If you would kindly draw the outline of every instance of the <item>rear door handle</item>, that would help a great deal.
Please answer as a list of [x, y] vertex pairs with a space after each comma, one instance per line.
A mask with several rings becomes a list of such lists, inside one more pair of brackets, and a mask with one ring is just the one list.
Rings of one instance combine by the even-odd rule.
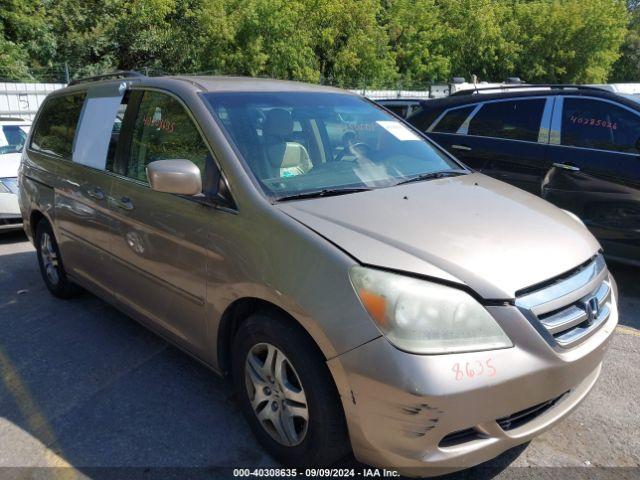
[[122, 209], [127, 210], [133, 210], [134, 206], [132, 202], [128, 197], [124, 196], [119, 199], [120, 200], [114, 199], [115, 206]]
[[559, 168], [566, 170], [573, 171], [580, 171], [580, 167], [571, 164], [559, 163], [553, 163], [553, 166]]
[[91, 188], [86, 191], [87, 195], [97, 200], [104, 200], [105, 196], [104, 192], [101, 188], [97, 187], [93, 188]]
[[473, 150], [469, 147], [465, 145], [454, 144], [450, 146], [452, 147], [450, 148], [463, 151], [470, 151]]

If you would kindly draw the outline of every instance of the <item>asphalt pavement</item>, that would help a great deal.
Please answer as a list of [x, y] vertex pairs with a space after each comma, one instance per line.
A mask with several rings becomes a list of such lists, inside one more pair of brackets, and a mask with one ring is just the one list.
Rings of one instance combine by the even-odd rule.
[[[125, 478], [131, 472], [143, 478], [158, 476], [165, 478], [194, 478], [197, 472], [213, 475], [216, 467], [264, 467], [277, 466], [253, 438], [235, 403], [230, 386], [197, 362], [88, 292], [68, 302], [49, 296], [40, 277], [33, 248], [21, 232], [0, 235], [0, 478]], [[640, 478], [640, 269], [610, 265], [621, 291], [621, 318], [596, 387], [576, 411], [552, 430], [480, 467], [452, 476], [458, 478], [594, 478]]]

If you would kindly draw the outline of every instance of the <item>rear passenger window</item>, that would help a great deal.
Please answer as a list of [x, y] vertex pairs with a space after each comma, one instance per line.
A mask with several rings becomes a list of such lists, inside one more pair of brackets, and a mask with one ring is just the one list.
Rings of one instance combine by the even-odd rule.
[[589, 99], [565, 98], [563, 102], [563, 111], [561, 137], [561, 141], [563, 145], [633, 153], [639, 152], [636, 146], [640, 136], [640, 117], [632, 112], [612, 103]]
[[546, 100], [542, 99], [526, 100], [504, 101], [487, 103], [483, 105], [470, 122], [468, 133], [472, 135], [530, 141], [538, 141], [540, 124]]
[[142, 98], [132, 134], [132, 142], [130, 156], [126, 172], [128, 177], [147, 182], [146, 167], [149, 163], [157, 160], [180, 159], [190, 160], [199, 167], [203, 176], [209, 153], [199, 132], [190, 117], [179, 102], [166, 94], [147, 91]]
[[453, 109], [445, 113], [445, 114], [431, 131], [441, 133], [456, 133], [466, 119], [476, 106], [472, 105], [473, 106]]
[[85, 93], [72, 95], [58, 96], [47, 100], [43, 106], [33, 133], [30, 148], [34, 150], [71, 160], [74, 139], [77, 125], [83, 105]]

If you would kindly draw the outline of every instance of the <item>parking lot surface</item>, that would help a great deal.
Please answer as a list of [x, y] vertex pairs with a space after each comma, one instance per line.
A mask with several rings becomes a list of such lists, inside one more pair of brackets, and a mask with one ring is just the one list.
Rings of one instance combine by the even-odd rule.
[[[137, 467], [143, 472], [170, 467], [255, 467], [276, 465], [254, 440], [233, 399], [231, 388], [199, 363], [95, 297], [86, 293], [71, 301], [58, 300], [49, 295], [41, 281], [33, 248], [22, 233], [0, 235], [0, 477], [22, 478], [26, 467], [59, 467], [65, 478], [94, 477], [101, 467]], [[562, 423], [525, 446], [509, 451], [483, 466], [453, 476], [463, 478], [564, 478], [564, 473], [573, 472], [579, 479], [597, 472], [599, 477], [640, 478], [640, 461], [640, 269], [611, 265], [621, 292], [621, 318], [606, 359], [600, 380], [585, 402]], [[534, 468], [530, 467], [582, 467], [577, 469]], [[637, 467], [606, 469], [597, 467]]]

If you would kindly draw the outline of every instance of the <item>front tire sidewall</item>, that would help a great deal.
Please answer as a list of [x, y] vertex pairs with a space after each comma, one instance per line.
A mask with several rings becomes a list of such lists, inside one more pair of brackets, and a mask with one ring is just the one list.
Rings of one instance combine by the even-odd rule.
[[[346, 434], [340, 400], [323, 358], [319, 359], [314, 345], [299, 331], [299, 327], [285, 324], [270, 316], [256, 315], [245, 321], [235, 338], [234, 347], [232, 373], [235, 391], [242, 410], [259, 442], [272, 456], [285, 465], [302, 467], [325, 466], [337, 460], [346, 453]], [[306, 396], [309, 415], [306, 436], [300, 444], [293, 446], [285, 446], [275, 441], [264, 429], [254, 412], [249, 399], [245, 381], [245, 362], [248, 354], [254, 345], [267, 342], [277, 348], [287, 356], [298, 375]]]

